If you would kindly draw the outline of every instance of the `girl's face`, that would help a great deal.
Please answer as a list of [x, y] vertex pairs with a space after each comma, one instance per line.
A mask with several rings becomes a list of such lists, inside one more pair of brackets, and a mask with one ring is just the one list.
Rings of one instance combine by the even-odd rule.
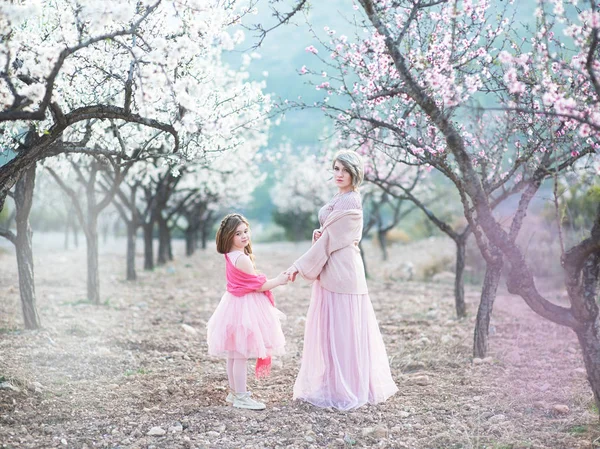
[[245, 247], [250, 243], [250, 231], [248, 225], [242, 222], [238, 226], [235, 231], [231, 250], [237, 250], [243, 252]]
[[352, 177], [349, 171], [345, 168], [343, 164], [338, 161], [335, 161], [333, 169], [334, 179], [336, 185], [341, 192], [347, 192], [352, 190]]

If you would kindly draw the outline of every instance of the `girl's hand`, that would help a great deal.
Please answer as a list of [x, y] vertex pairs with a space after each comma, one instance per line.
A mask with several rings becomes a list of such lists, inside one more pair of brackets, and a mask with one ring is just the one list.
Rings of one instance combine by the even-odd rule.
[[285, 272], [281, 272], [276, 278], [278, 285], [285, 285], [288, 283], [289, 279], [289, 277], [287, 273]]
[[289, 280], [293, 282], [295, 281], [298, 271], [294, 265], [293, 265], [287, 269], [284, 273], [287, 275]]
[[322, 233], [322, 231], [318, 230], [314, 230], [313, 233], [313, 239], [315, 242], [321, 237]]

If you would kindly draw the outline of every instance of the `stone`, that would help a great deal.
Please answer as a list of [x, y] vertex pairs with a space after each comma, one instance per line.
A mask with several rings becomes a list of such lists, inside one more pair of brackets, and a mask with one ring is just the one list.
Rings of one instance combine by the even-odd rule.
[[181, 423], [177, 422], [174, 425], [169, 427], [168, 432], [171, 433], [178, 433], [183, 431], [183, 427]]
[[375, 430], [373, 427], [367, 427], [362, 429], [362, 436], [365, 437], [371, 436], [374, 434]]
[[406, 411], [401, 411], [400, 410], [399, 415], [402, 418], [406, 418], [410, 416], [410, 413]]
[[0, 384], [0, 389], [11, 390], [18, 393], [21, 392], [20, 388], [17, 387], [11, 384], [10, 382], [6, 381], [1, 383]]
[[383, 426], [378, 426], [376, 427], [375, 427], [373, 435], [377, 438], [385, 438], [387, 437], [389, 432], [387, 427]]
[[198, 332], [195, 328], [191, 326], [186, 324], [182, 324], [181, 326], [185, 332], [186, 332], [192, 335], [197, 335], [198, 333]]
[[350, 435], [345, 433], [343, 441], [347, 444], [349, 445], [353, 445], [356, 444], [356, 440]]
[[568, 414], [570, 410], [568, 406], [563, 404], [556, 404], [552, 406], [552, 410], [560, 414]]
[[430, 384], [431, 382], [429, 376], [425, 375], [421, 375], [413, 378], [413, 383], [417, 385], [424, 386], [426, 386]]
[[506, 420], [506, 416], [502, 414], [497, 414], [499, 415], [494, 415], [489, 418], [488, 421], [488, 422], [493, 423], [501, 422]]
[[483, 359], [479, 358], [473, 358], [472, 362], [474, 366], [475, 365], [479, 365], [483, 364]]
[[311, 430], [307, 430], [309, 431], [306, 431], [304, 438], [308, 443], [312, 443], [316, 442], [316, 440], [317, 436], [315, 432]]
[[148, 436], [162, 436], [166, 434], [166, 431], [160, 427], [158, 426], [154, 426], [156, 427], [152, 427], [147, 433]]
[[44, 388], [42, 384], [38, 382], [32, 382], [28, 384], [28, 389], [33, 392], [36, 393], [42, 392]]

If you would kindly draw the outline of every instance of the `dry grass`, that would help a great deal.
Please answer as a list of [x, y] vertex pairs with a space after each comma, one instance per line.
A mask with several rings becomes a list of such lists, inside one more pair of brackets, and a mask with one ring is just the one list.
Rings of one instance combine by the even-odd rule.
[[[226, 376], [223, 362], [207, 357], [204, 328], [224, 289], [223, 259], [212, 251], [200, 252], [189, 259], [183, 257], [181, 245], [176, 241], [176, 262], [150, 272], [141, 272], [137, 283], [124, 282], [123, 242], [107, 244], [101, 254], [102, 307], [85, 303], [85, 250], [60, 251], [50, 239], [36, 245], [37, 293], [44, 329], [34, 332], [22, 330], [14, 253], [0, 254], [0, 375], [21, 390], [0, 390], [0, 448], [100, 447], [113, 448], [301, 448], [318, 447], [451, 448], [542, 448], [563, 449], [600, 447], [600, 432], [576, 339], [569, 330], [551, 324], [534, 315], [521, 300], [501, 293], [496, 305], [490, 341], [490, 359], [473, 365], [471, 355], [472, 327], [479, 291], [467, 288], [468, 320], [455, 320], [451, 284], [391, 281], [389, 271], [410, 262], [415, 268], [452, 253], [452, 241], [434, 240], [393, 247], [390, 261], [380, 264], [378, 250], [367, 246], [368, 262], [371, 269], [370, 292], [400, 392], [385, 403], [343, 413], [292, 401], [292, 385], [299, 366], [305, 315], [309, 298], [309, 287], [301, 280], [276, 292], [279, 307], [288, 317], [284, 328], [288, 343], [286, 356], [276, 361], [272, 376], [264, 382], [249, 381], [252, 390], [269, 405], [265, 412], [239, 411], [225, 405]], [[258, 265], [270, 276], [285, 268], [306, 248], [306, 244], [266, 244], [256, 246]], [[162, 437], [146, 435], [153, 425], [172, 430]], [[568, 414], [559, 414], [551, 408], [558, 403], [569, 406]], [[199, 330], [197, 336], [184, 331], [182, 323]]]

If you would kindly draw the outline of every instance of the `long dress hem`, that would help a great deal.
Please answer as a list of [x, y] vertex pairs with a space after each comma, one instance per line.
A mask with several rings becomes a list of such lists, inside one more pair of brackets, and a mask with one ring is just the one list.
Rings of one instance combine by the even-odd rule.
[[386, 400], [399, 390], [392, 378], [386, 351], [371, 302], [368, 294], [343, 294], [331, 292], [323, 288], [318, 280], [313, 283], [311, 301], [307, 315], [301, 368], [294, 386], [293, 398], [305, 401], [319, 407], [331, 407], [344, 411], [350, 410], [366, 404], [376, 404]]

